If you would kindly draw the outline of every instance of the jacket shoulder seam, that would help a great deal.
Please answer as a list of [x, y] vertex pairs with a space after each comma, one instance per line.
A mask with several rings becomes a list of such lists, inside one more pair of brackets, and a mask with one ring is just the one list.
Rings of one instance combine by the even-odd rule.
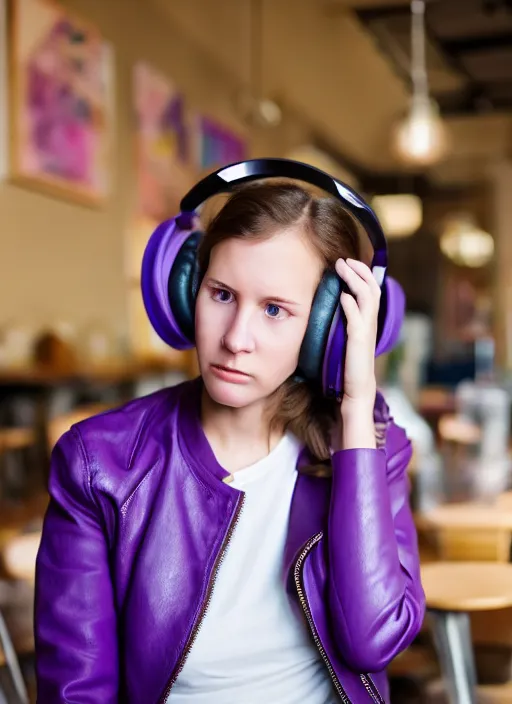
[[75, 424], [70, 428], [70, 432], [74, 435], [77, 444], [81, 459], [82, 467], [82, 480], [84, 484], [84, 488], [91, 502], [95, 504], [95, 502], [92, 490], [92, 481], [90, 469], [90, 460], [81, 434], [79, 429]]
[[122, 504], [120, 508], [120, 515], [125, 519], [130, 505], [136, 494], [139, 490], [145, 483], [152, 473], [152, 472], [158, 465], [160, 460], [157, 460], [146, 472], [142, 478], [137, 484], [129, 495], [126, 499]]
[[134, 461], [134, 459], [138, 451], [142, 441], [142, 436], [147, 427], [149, 421], [159, 406], [163, 402], [159, 395], [153, 402], [149, 408], [145, 409], [136, 434], [130, 454], [127, 467], [132, 468]]

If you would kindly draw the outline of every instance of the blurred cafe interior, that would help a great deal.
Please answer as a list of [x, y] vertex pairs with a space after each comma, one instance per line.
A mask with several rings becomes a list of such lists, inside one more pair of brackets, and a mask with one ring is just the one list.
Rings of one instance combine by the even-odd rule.
[[107, 0], [0, 0], [0, 704], [35, 701], [32, 620], [34, 565], [46, 503], [50, 451], [61, 434], [80, 419], [197, 374], [194, 351], [176, 352], [166, 347], [149, 327], [140, 292], [140, 264], [145, 245], [155, 225], [178, 212], [180, 198], [204, 174], [227, 163], [258, 156], [290, 157], [325, 169], [363, 194], [379, 215], [389, 242], [390, 273], [406, 290], [407, 312], [398, 346], [377, 361], [378, 378], [396, 421], [406, 429], [415, 448], [410, 469], [411, 502], [418, 532], [428, 612], [419, 638], [388, 667], [393, 702], [512, 702], [512, 487], [511, 454], [512, 355], [512, 2], [506, 0]]

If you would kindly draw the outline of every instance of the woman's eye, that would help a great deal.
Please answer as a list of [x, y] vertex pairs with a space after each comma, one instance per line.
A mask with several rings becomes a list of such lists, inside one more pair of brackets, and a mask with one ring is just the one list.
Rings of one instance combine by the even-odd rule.
[[281, 308], [275, 304], [267, 304], [266, 309], [266, 314], [271, 318], [277, 318], [281, 317]]
[[223, 303], [229, 303], [232, 299], [232, 295], [230, 291], [223, 289], [215, 289], [213, 292], [213, 298], [217, 301]]

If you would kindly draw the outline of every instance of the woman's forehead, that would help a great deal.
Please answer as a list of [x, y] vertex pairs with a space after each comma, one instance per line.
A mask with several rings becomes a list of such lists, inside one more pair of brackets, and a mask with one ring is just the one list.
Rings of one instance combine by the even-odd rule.
[[220, 243], [212, 250], [208, 275], [217, 278], [236, 290], [251, 289], [261, 291], [269, 288], [273, 289], [272, 295], [284, 295], [283, 291], [291, 289], [299, 293], [303, 290], [307, 291], [318, 282], [323, 266], [321, 259], [304, 237], [302, 232], [291, 228], [264, 239], [231, 238]]

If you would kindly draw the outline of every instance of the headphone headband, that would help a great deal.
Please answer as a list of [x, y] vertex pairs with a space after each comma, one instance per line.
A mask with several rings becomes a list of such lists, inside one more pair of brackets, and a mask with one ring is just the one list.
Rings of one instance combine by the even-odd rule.
[[180, 207], [182, 214], [195, 212], [206, 200], [218, 194], [229, 191], [240, 184], [270, 177], [287, 178], [303, 181], [319, 188], [341, 201], [344, 207], [363, 227], [371, 241], [374, 251], [372, 269], [378, 282], [382, 286], [387, 266], [387, 246], [384, 233], [376, 215], [370, 206], [349, 186], [317, 168], [301, 162], [280, 158], [265, 158], [248, 160], [231, 164], [221, 168], [205, 177], [190, 189], [188, 193], [181, 199]]

